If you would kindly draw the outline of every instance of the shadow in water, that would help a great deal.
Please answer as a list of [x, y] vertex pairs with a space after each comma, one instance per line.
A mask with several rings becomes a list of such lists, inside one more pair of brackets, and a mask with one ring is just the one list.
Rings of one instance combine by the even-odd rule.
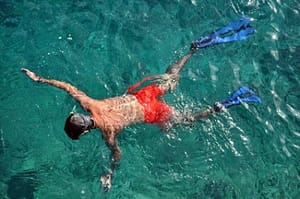
[[234, 189], [231, 185], [224, 182], [219, 182], [211, 181], [204, 185], [203, 191], [206, 196], [206, 197], [214, 199], [231, 198], [235, 199], [236, 197], [237, 199], [237, 195]]
[[34, 198], [34, 193], [37, 189], [38, 184], [39, 185], [36, 173], [31, 171], [31, 172], [18, 173], [18, 174], [13, 176], [6, 182], [8, 187], [7, 192], [7, 194], [8, 198], [13, 199], [17, 199], [21, 198], [32, 199]]

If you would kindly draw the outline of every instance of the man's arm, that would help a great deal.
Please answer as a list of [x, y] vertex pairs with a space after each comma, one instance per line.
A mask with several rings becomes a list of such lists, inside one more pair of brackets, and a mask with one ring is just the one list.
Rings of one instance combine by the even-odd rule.
[[107, 192], [108, 191], [109, 191], [112, 185], [111, 184], [112, 177], [113, 173], [115, 170], [119, 160], [120, 160], [121, 156], [121, 151], [120, 149], [114, 133], [109, 134], [105, 133], [103, 135], [106, 144], [111, 151], [112, 158], [112, 162], [110, 167], [110, 171], [109, 172], [102, 175], [100, 179], [102, 184], [103, 191]]
[[54, 86], [63, 90], [70, 94], [73, 98], [79, 102], [84, 110], [88, 110], [89, 108], [89, 103], [92, 99], [86, 95], [86, 94], [70, 84], [60, 81], [51, 79], [47, 79], [39, 76], [37, 75], [33, 72], [27, 69], [23, 68], [20, 70], [25, 73], [28, 77], [32, 79], [33, 81], [38, 82], [45, 83]]

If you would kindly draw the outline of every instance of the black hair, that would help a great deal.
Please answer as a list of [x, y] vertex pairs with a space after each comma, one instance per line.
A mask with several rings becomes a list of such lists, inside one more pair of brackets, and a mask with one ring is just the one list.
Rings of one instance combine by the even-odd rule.
[[82, 115], [77, 113], [72, 113], [66, 120], [64, 129], [67, 135], [73, 140], [78, 140], [80, 135], [86, 130], [86, 127], [84, 119]]

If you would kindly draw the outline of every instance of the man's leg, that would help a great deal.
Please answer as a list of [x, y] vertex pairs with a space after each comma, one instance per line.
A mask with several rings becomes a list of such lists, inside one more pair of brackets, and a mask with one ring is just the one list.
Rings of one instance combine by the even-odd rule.
[[188, 53], [175, 63], [173, 64], [168, 67], [165, 73], [170, 74], [177, 74], [179, 73], [186, 62], [196, 51], [195, 49], [191, 49]]
[[179, 60], [175, 63], [169, 66], [166, 71], [164, 75], [162, 75], [162, 78], [166, 81], [164, 81], [159, 85], [166, 91], [171, 91], [175, 90], [179, 80], [179, 73], [182, 69], [184, 65], [188, 60], [197, 50], [193, 49], [189, 49], [191, 50]]
[[233, 106], [242, 104], [243, 103], [261, 103], [262, 101], [260, 97], [255, 94], [255, 92], [248, 88], [244, 86], [238, 89], [231, 94], [230, 97], [214, 103], [213, 106], [209, 107], [205, 110], [197, 113], [192, 113], [188, 111], [182, 113], [176, 112], [175, 111], [172, 120], [169, 122], [172, 122], [168, 125], [170, 126], [178, 124], [190, 124], [197, 121], [205, 119], [214, 114], [225, 111], [227, 109]]

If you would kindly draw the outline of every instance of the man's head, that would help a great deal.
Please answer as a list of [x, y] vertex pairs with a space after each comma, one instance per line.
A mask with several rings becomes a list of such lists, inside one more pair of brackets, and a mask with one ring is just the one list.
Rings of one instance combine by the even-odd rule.
[[82, 135], [89, 132], [91, 129], [95, 128], [95, 126], [94, 122], [91, 118], [90, 116], [86, 116], [82, 114], [76, 113], [72, 113], [66, 120], [64, 129], [66, 133], [71, 139], [75, 140], [79, 139], [80, 135]]

